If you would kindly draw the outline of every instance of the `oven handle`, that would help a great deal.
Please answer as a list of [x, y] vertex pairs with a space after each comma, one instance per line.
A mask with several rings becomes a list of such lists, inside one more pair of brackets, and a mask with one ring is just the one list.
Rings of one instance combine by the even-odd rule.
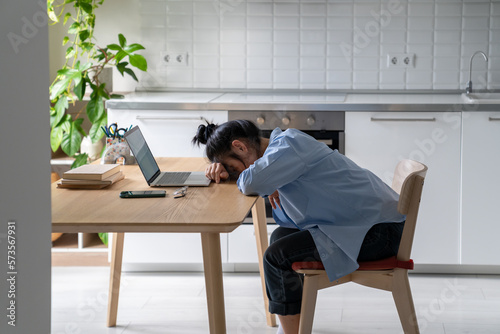
[[376, 121], [399, 122], [435, 122], [436, 120], [437, 119], [433, 117], [431, 118], [383, 118], [371, 117], [371, 121]]
[[489, 121], [500, 121], [500, 118], [498, 117], [489, 117]]
[[145, 116], [137, 115], [136, 118], [138, 120], [158, 120], [179, 121], [206, 121], [206, 119], [202, 116], [197, 116], [189, 117], [183, 116], [183, 117], [163, 116]]
[[339, 135], [339, 146], [338, 150], [341, 154], [345, 154], [345, 131], [344, 133], [343, 131], [338, 133]]

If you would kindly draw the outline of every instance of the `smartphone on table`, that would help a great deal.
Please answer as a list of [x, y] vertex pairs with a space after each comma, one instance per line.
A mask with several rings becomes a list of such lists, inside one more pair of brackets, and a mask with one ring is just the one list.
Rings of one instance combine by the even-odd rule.
[[159, 197], [165, 197], [166, 195], [166, 191], [164, 190], [148, 190], [146, 191], [123, 191], [120, 193], [120, 197], [123, 198], [140, 198]]

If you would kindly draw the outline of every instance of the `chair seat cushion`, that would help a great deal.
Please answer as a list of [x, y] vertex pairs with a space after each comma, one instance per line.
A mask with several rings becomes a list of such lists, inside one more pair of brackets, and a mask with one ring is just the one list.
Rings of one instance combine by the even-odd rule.
[[[407, 269], [411, 270], [414, 269], [414, 263], [412, 259], [408, 261], [399, 261], [396, 256], [393, 256], [388, 258], [380, 260], [363, 262], [358, 262], [359, 266], [358, 270], [385, 270], [397, 268]], [[296, 271], [303, 269], [311, 269], [324, 270], [323, 262], [318, 261], [310, 261], [306, 262], [294, 262], [292, 265], [292, 269]]]

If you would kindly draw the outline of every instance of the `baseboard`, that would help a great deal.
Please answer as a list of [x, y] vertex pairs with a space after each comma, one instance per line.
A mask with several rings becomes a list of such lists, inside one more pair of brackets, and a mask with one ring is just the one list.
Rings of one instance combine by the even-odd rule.
[[483, 265], [461, 264], [415, 264], [415, 269], [411, 272], [416, 273], [421, 273], [444, 274], [496, 274], [496, 275], [500, 274], [500, 265]]

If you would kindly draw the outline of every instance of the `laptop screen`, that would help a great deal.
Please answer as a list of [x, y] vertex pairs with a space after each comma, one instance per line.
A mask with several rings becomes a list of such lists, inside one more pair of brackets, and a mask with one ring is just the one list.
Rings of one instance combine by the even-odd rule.
[[159, 172], [159, 168], [138, 126], [125, 133], [125, 138], [139, 165], [144, 176], [148, 182], [151, 182], [152, 177], [158, 172]]

